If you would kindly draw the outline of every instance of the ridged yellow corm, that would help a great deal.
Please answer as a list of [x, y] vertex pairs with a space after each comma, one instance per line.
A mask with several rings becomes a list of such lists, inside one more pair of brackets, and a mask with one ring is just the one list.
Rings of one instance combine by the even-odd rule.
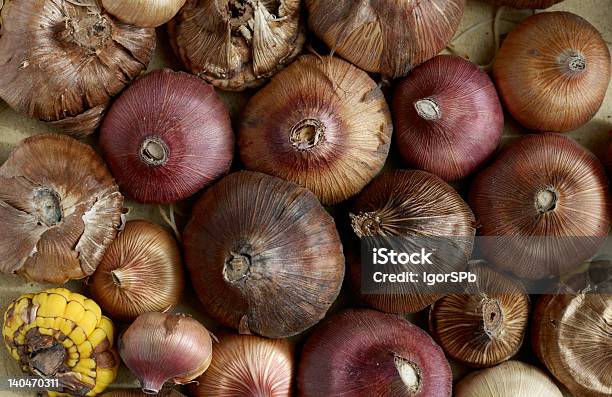
[[24, 372], [37, 373], [59, 378], [66, 392], [49, 392], [49, 396], [96, 396], [115, 380], [119, 361], [113, 346], [114, 340], [114, 327], [110, 319], [102, 315], [100, 308], [93, 300], [64, 288], [52, 288], [33, 294], [25, 294], [10, 304], [4, 315], [2, 335], [8, 350], [14, 359], [19, 361]]

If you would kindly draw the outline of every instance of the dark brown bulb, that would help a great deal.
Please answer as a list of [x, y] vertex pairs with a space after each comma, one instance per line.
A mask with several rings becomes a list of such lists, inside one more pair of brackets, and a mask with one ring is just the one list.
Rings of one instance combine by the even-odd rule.
[[432, 335], [450, 357], [474, 367], [489, 367], [511, 358], [521, 347], [528, 320], [529, 308], [529, 297], [520, 283], [489, 268], [486, 263], [475, 262], [469, 269], [477, 278], [477, 284], [469, 284], [466, 293], [446, 295], [435, 302], [431, 307], [429, 315], [429, 327]]
[[72, 1], [68, 0], [11, 0], [2, 7], [2, 30], [0, 34], [0, 97], [16, 110], [35, 118], [50, 122], [70, 134], [81, 136], [92, 133], [97, 127], [111, 98], [116, 95], [134, 78], [147, 68], [155, 46], [155, 30], [139, 28], [119, 22], [103, 10], [97, 0]]
[[382, 169], [388, 154], [392, 130], [392, 122], [388, 107], [381, 90], [367, 74], [339, 58], [319, 59], [313, 55], [305, 55], [275, 76], [273, 80], [250, 100], [242, 118], [239, 137], [240, 156], [247, 169], [272, 175], [291, 181], [311, 190], [326, 205], [337, 204], [359, 193]]
[[253, 333], [272, 338], [288, 337], [302, 332], [322, 319], [339, 293], [344, 274], [344, 261], [342, 247], [334, 221], [311, 192], [290, 182], [259, 173], [243, 171], [229, 175], [206, 191], [195, 207], [191, 219], [184, 232], [185, 257], [196, 292], [210, 315], [222, 324], [238, 329], [240, 333]]
[[465, 0], [394, 1], [306, 0], [309, 16], [309, 28], [336, 53], [362, 69], [371, 72], [379, 73], [386, 77], [393, 78], [404, 76], [413, 68], [438, 54], [452, 38], [463, 16]]
[[66, 136], [49, 134], [27, 138], [18, 145], [0, 168], [0, 218], [2, 222], [0, 229], [0, 270], [4, 273], [22, 274], [28, 279], [39, 282], [64, 283], [70, 279], [80, 279], [92, 274], [100, 262], [106, 249], [114, 239], [120, 226], [123, 207], [123, 197], [103, 161], [90, 146]]
[[[351, 215], [353, 231], [356, 237], [362, 238], [361, 243], [382, 243], [389, 237], [400, 244], [410, 244], [409, 238], [451, 238], [458, 249], [458, 255], [442, 255], [434, 256], [433, 265], [426, 270], [432, 273], [445, 273], [457, 270], [464, 270], [472, 251], [475, 232], [474, 214], [455, 189], [436, 176], [425, 171], [412, 171], [396, 170], [383, 174], [373, 181], [360, 195], [356, 200]], [[398, 313], [416, 312], [423, 309], [435, 301], [440, 296], [426, 286], [408, 283], [405, 293], [362, 294], [362, 298], [371, 306], [382, 311]], [[361, 262], [352, 256], [350, 262], [352, 283], [355, 289], [360, 289], [361, 275]], [[419, 265], [413, 270], [423, 272], [423, 265]], [[406, 242], [399, 240], [406, 237]], [[397, 271], [408, 271], [403, 268]]]

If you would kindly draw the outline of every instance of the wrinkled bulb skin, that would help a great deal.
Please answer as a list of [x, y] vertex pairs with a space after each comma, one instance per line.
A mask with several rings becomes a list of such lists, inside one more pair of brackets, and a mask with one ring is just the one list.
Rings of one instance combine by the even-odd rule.
[[0, 33], [0, 97], [14, 109], [27, 115], [50, 123], [67, 133], [79, 137], [89, 135], [97, 128], [112, 97], [116, 95], [134, 78], [145, 70], [152, 56], [155, 44], [155, 30], [139, 28], [119, 22], [101, 9], [97, 0], [11, 0], [2, 7], [2, 29]]
[[185, 0], [102, 0], [102, 5], [105, 10], [123, 22], [140, 27], [148, 27], [152, 28], [160, 26], [166, 23], [173, 18], [185, 3]]
[[504, 123], [503, 110], [492, 81], [478, 66], [457, 56], [443, 55], [437, 56], [416, 68], [398, 84], [393, 97], [393, 110], [396, 140], [401, 154], [405, 162], [412, 167], [431, 172], [448, 181], [464, 178], [473, 172], [493, 154], [500, 142]]
[[[405, 293], [399, 294], [390, 292], [377, 294], [361, 294], [361, 261], [358, 255], [350, 252], [360, 252], [359, 244], [371, 244], [376, 247], [385, 246], [388, 238], [451, 237], [462, 255], [434, 255], [434, 263], [428, 271], [435, 273], [445, 273], [464, 270], [471, 255], [476, 231], [474, 215], [469, 207], [455, 189], [436, 176], [424, 171], [395, 170], [383, 173], [364, 189], [355, 201], [350, 215], [354, 248], [349, 250], [348, 261], [350, 267], [349, 280], [354, 291], [359, 291], [362, 300], [375, 309], [392, 313], [415, 313], [432, 304], [440, 296], [432, 291], [426, 291], [424, 284], [416, 288], [412, 285], [406, 286]], [[404, 266], [396, 271], [407, 271]], [[415, 267], [414, 271], [422, 271]]]
[[61, 284], [71, 279], [81, 279], [92, 274], [96, 269], [106, 249], [114, 239], [122, 222], [123, 198], [115, 182], [103, 161], [91, 147], [67, 136], [50, 134], [33, 136], [22, 141], [13, 151], [0, 169], [0, 218], [2, 222], [0, 229], [0, 270], [6, 274], [21, 274], [31, 281]]
[[586, 294], [564, 293], [562, 294], [542, 295], [538, 300], [534, 312], [532, 326], [532, 344], [537, 356], [546, 366], [550, 372], [576, 396], [595, 397], [606, 397], [612, 395], [612, 379], [609, 368], [612, 357], [612, 305], [612, 294]]
[[168, 25], [168, 29], [172, 45], [181, 62], [189, 71], [223, 90], [239, 91], [260, 86], [266, 80], [294, 60], [302, 51], [305, 39], [305, 30], [301, 7], [303, 0], [230, 0], [226, 1], [212, 0], [187, 0], [186, 4]]
[[398, 316], [365, 309], [349, 309], [333, 316], [317, 327], [307, 340], [302, 351], [298, 377], [298, 395], [302, 397], [337, 396], [352, 397], [369, 396], [392, 397], [451, 397], [452, 376], [449, 364], [442, 350], [426, 332]]
[[573, 130], [583, 125], [592, 119], [602, 105], [610, 81], [611, 69], [611, 60], [608, 46], [596, 28], [579, 16], [566, 12], [546, 12], [536, 14], [526, 19], [511, 32], [504, 41], [494, 63], [493, 74], [498, 90], [506, 108], [519, 123], [530, 130], [541, 131], [563, 132]]
[[119, 353], [124, 363], [139, 381], [143, 392], [147, 394], [157, 394], [166, 382], [179, 385], [190, 383], [204, 372], [209, 367], [212, 357], [212, 341], [209, 331], [201, 324], [192, 318], [182, 314], [175, 315], [171, 314], [150, 312], [140, 315], [119, 338], [118, 345]]
[[100, 144], [105, 157], [122, 191], [138, 201], [145, 203], [172, 203], [188, 198], [228, 172], [233, 158], [234, 140], [229, 113], [213, 87], [196, 77], [186, 73], [164, 69], [154, 71], [135, 81], [113, 104], [101, 127]]
[[445, 295], [432, 305], [429, 312], [429, 330], [434, 339], [443, 349], [448, 356], [472, 367], [489, 367], [507, 360], [516, 354], [521, 346], [529, 318], [529, 297], [520, 283], [495, 271], [482, 262], [475, 262], [470, 267], [470, 271], [476, 275], [478, 281], [477, 285], [469, 284], [466, 293]]
[[309, 189], [326, 205], [337, 204], [357, 194], [382, 170], [388, 154], [393, 127], [389, 110], [382, 92], [376, 84], [365, 72], [338, 58], [321, 59], [312, 55], [305, 55], [277, 75], [249, 101], [242, 117], [238, 140], [240, 156], [247, 169], [272, 175], [291, 181]]
[[196, 204], [183, 236], [185, 259], [193, 285], [208, 314], [223, 325], [236, 329], [242, 334], [256, 334], [271, 338], [282, 338], [300, 334], [321, 320], [339, 294], [344, 275], [344, 259], [342, 246], [334, 221], [311, 192], [292, 183], [260, 173], [242, 171], [229, 175], [206, 191]]
[[331, 1], [325, 0], [305, 0], [309, 14], [308, 24], [311, 30], [334, 52], [365, 71], [379, 73], [385, 78], [398, 78], [406, 75], [416, 66], [430, 59], [440, 52], [451, 40], [462, 18], [465, 6], [465, 0], [390, 1], [344, 0]]
[[60, 390], [53, 392], [47, 392], [49, 396], [95, 396], [115, 381], [120, 361], [114, 346], [114, 327], [112, 322], [102, 314], [99, 306], [91, 299], [63, 288], [53, 288], [42, 291], [23, 295], [9, 305], [5, 314], [2, 332], [3, 339], [11, 356], [18, 361], [23, 372], [32, 376], [56, 379]]
[[289, 341], [285, 339], [269, 339], [251, 335], [228, 335], [221, 335], [219, 342], [213, 346], [213, 357], [211, 365], [203, 375], [196, 379], [196, 383], [190, 387], [191, 395], [195, 397], [236, 397], [245, 396], [290, 397], [291, 395], [294, 372], [293, 352]]
[[107, 249], [100, 264], [90, 280], [90, 291], [95, 299], [112, 318], [129, 322], [144, 312], [164, 312], [178, 304], [184, 285], [184, 277], [180, 253], [177, 243], [171, 234], [160, 226], [144, 220], [127, 221], [124, 228]]
[[481, 248], [483, 256], [499, 269], [511, 272], [521, 277], [533, 279], [549, 278], [567, 274], [594, 255], [604, 243], [609, 231], [611, 215], [609, 185], [603, 166], [593, 154], [568, 137], [552, 133], [525, 136], [505, 148], [492, 164], [476, 176], [469, 192], [469, 201], [480, 224]]
[[555, 4], [559, 3], [564, 0], [488, 0], [489, 2], [499, 6], [508, 6], [519, 9], [542, 9], [547, 8]]
[[558, 397], [563, 397], [562, 393], [552, 380], [540, 369], [531, 365], [516, 361], [508, 361], [497, 366], [470, 373], [455, 386], [455, 397], [531, 397], [535, 396]]

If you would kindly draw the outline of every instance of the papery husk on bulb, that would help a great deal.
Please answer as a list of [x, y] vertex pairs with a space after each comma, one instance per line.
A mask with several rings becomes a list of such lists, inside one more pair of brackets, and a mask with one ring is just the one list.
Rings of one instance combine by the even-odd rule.
[[302, 351], [297, 383], [299, 396], [304, 397], [339, 396], [348, 397], [378, 396], [383, 397], [451, 397], [452, 375], [449, 364], [442, 350], [425, 331], [399, 316], [366, 309], [347, 309], [331, 317], [317, 327], [307, 340]]
[[562, 132], [574, 130], [592, 119], [602, 105], [610, 81], [611, 71], [611, 60], [608, 45], [596, 28], [583, 18], [569, 12], [546, 12], [536, 14], [526, 19], [507, 35], [497, 55], [493, 67], [493, 75], [500, 95], [506, 108], [518, 122], [530, 130]]
[[90, 281], [90, 289], [96, 300], [111, 317], [125, 321], [133, 319], [144, 312], [167, 311], [178, 303], [184, 286], [184, 277], [179, 249], [172, 235], [160, 226], [144, 220], [128, 221], [124, 228], [107, 249], [101, 262]]
[[120, 361], [114, 346], [114, 327], [112, 322], [102, 314], [99, 306], [91, 299], [63, 288], [52, 288], [42, 291], [23, 295], [10, 304], [5, 314], [2, 332], [3, 339], [10, 354], [19, 364], [24, 373], [34, 376], [56, 380], [60, 390], [47, 392], [49, 396], [95, 396], [115, 381]]
[[102, 10], [97, 0], [12, 0], [5, 4], [2, 10], [2, 30], [0, 34], [0, 97], [16, 110], [38, 119], [49, 122], [72, 135], [80, 137], [90, 134], [97, 128], [112, 97], [119, 93], [129, 81], [145, 70], [152, 56], [155, 43], [155, 30], [144, 29], [121, 23]]
[[450, 357], [473, 367], [489, 367], [511, 358], [520, 348], [528, 322], [529, 308], [529, 298], [521, 283], [503, 275], [488, 267], [486, 263], [481, 261], [470, 262], [470, 271], [477, 276], [476, 284], [469, 284], [465, 294], [448, 294], [433, 303], [429, 312], [429, 329], [434, 339]]
[[185, 0], [102, 0], [102, 5], [105, 10], [123, 22], [141, 27], [157, 27], [166, 23], [171, 20], [185, 3]]
[[462, 18], [466, 0], [393, 1], [315, 0], [306, 0], [309, 16], [308, 23], [311, 30], [329, 46], [331, 50], [365, 71], [383, 74], [383, 78], [394, 78], [405, 76], [411, 69], [438, 54], [451, 40]]
[[394, 90], [392, 108], [397, 146], [403, 159], [413, 168], [427, 171], [436, 174], [448, 182], [466, 177], [480, 167], [489, 159], [497, 148], [501, 140], [504, 124], [503, 110], [492, 80], [479, 66], [458, 56], [448, 55], [439, 55], [417, 67], [405, 78], [401, 80]]
[[469, 201], [481, 226], [479, 230], [482, 254], [498, 269], [510, 271], [519, 276], [532, 279], [548, 278], [566, 275], [595, 254], [604, 243], [609, 231], [611, 214], [609, 184], [603, 166], [593, 154], [570, 138], [559, 134], [548, 133], [522, 137], [506, 147], [490, 166], [479, 173], [475, 178], [469, 193]]
[[93, 274], [102, 258], [105, 250], [111, 243], [122, 223], [123, 197], [103, 161], [91, 147], [67, 136], [52, 134], [33, 136], [22, 141], [13, 151], [0, 169], [0, 218], [2, 222], [0, 229], [0, 269], [2, 273], [20, 274], [33, 281], [60, 284], [72, 279], [80, 279]]
[[607, 397], [612, 395], [612, 373], [609, 368], [612, 361], [612, 294], [586, 293], [575, 293], [562, 289], [553, 294], [543, 295], [538, 299], [533, 316], [532, 329], [532, 344], [538, 358], [545, 364], [549, 371], [577, 397]]
[[271, 339], [250, 335], [234, 335], [228, 334], [220, 336], [218, 344], [213, 345], [213, 356], [211, 365], [203, 375], [196, 379], [197, 383], [189, 387], [193, 396], [220, 397], [260, 396], [273, 397], [291, 397], [294, 370], [293, 353], [291, 345], [287, 339]]
[[259, 173], [243, 171], [229, 175], [206, 191], [196, 204], [183, 236], [185, 258], [194, 288], [208, 313], [216, 320], [224, 325], [237, 329], [242, 334], [256, 334], [271, 338], [281, 338], [296, 335], [311, 327], [323, 318], [339, 294], [344, 276], [344, 259], [341, 242], [333, 219], [325, 210], [313, 193], [293, 183]]
[[564, 0], [487, 0], [491, 3], [501, 6], [509, 6], [514, 8], [523, 9], [542, 9], [547, 8], [555, 4], [562, 2]]
[[127, 329], [120, 337], [118, 343], [119, 354], [126, 365], [139, 381], [143, 392], [150, 394], [157, 394], [166, 382], [179, 385], [189, 383], [206, 371], [212, 360], [212, 340], [209, 331], [198, 321], [184, 314], [173, 314], [150, 312], [140, 315]]
[[[416, 239], [416, 245], [432, 244], [442, 247], [440, 239], [448, 238], [456, 249], [441, 255], [433, 255], [433, 264], [424, 269], [422, 265], [418, 265], [413, 269], [399, 264], [396, 270], [402, 272], [413, 270], [420, 273], [425, 270], [430, 273], [447, 273], [464, 270], [471, 255], [476, 231], [474, 214], [455, 189], [433, 174], [423, 171], [394, 170], [384, 173], [373, 181], [356, 199], [350, 215], [354, 237], [360, 238], [360, 244], [367, 244], [377, 248], [397, 244], [404, 246], [394, 249], [399, 252], [411, 252]], [[412, 313], [422, 310], [439, 298], [440, 294], [423, 285], [415, 286], [410, 283], [404, 283], [404, 292], [400, 294], [392, 291], [378, 294], [361, 294], [362, 299], [369, 305], [381, 311], [396, 313]], [[351, 284], [355, 290], [360, 291], [361, 277], [361, 260], [353, 254], [349, 258]], [[372, 251], [362, 247], [363, 253]]]
[[509, 361], [493, 367], [475, 372], [468, 375], [457, 384], [455, 388], [455, 397], [532, 397], [536, 396], [557, 397], [564, 397], [559, 389], [545, 373], [537, 367], [517, 361]]
[[100, 132], [100, 145], [111, 170], [123, 192], [142, 203], [172, 203], [186, 199], [228, 172], [232, 163], [234, 150], [234, 139], [229, 112], [212, 85], [190, 74], [183, 72], [175, 72], [169, 69], [159, 69], [151, 72], [131, 84], [112, 105], [102, 124]]
[[222, 2], [217, 0], [187, 0], [186, 4], [168, 26], [171, 42], [175, 51], [185, 67], [193, 73], [203, 78], [219, 88], [229, 90], [243, 90], [261, 85], [268, 78], [293, 61], [301, 51], [305, 40], [305, 31], [301, 15], [301, 0], [231, 0]]
[[393, 126], [387, 103], [381, 90], [366, 73], [337, 57], [321, 59], [313, 55], [305, 55], [274, 77], [272, 81], [252, 98], [245, 109], [241, 123], [238, 141], [241, 158], [247, 169], [272, 175], [291, 181], [309, 189], [326, 205], [337, 204], [359, 193], [382, 169], [388, 154]]

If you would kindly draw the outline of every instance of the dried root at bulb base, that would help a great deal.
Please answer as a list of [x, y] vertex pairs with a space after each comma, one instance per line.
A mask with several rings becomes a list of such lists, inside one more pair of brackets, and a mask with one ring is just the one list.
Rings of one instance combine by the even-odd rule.
[[393, 126], [389, 109], [382, 92], [375, 82], [363, 71], [337, 57], [319, 58], [313, 55], [304, 55], [278, 74], [249, 101], [242, 118], [238, 140], [241, 158], [247, 169], [273, 175], [298, 184], [309, 189], [326, 205], [337, 204], [359, 193], [382, 169], [388, 154]]
[[236, 91], [261, 85], [266, 79], [293, 61], [301, 51], [305, 40], [305, 31], [301, 15], [301, 0], [232, 0], [221, 2], [214, 0], [187, 0], [186, 4], [168, 26], [173, 48], [186, 68], [219, 88]]
[[97, 0], [11, 0], [2, 7], [0, 42], [0, 97], [14, 109], [27, 115], [53, 124], [68, 133], [79, 137], [92, 133], [98, 126], [109, 101], [146, 68], [152, 56], [155, 43], [155, 29], [144, 29], [121, 23], [102, 10]]
[[6, 346], [14, 359], [19, 361], [23, 371], [35, 375], [59, 379], [59, 384], [62, 389], [61, 393], [49, 392], [51, 396], [68, 394], [74, 396], [93, 396], [101, 392], [114, 381], [120, 361], [113, 347], [114, 339], [114, 328], [112, 322], [101, 314], [99, 306], [92, 300], [63, 288], [53, 288], [37, 293], [24, 295], [9, 305], [4, 317], [4, 323], [2, 333]]
[[474, 367], [487, 367], [498, 364], [516, 354], [522, 343], [528, 320], [529, 306], [529, 298], [521, 284], [491, 269], [483, 262], [473, 262], [469, 270], [477, 276], [477, 285], [469, 284], [466, 293], [445, 295], [431, 306], [429, 314], [429, 327], [432, 335], [450, 357]]
[[0, 218], [3, 222], [0, 231], [0, 272], [7, 274], [21, 274], [33, 281], [59, 284], [71, 279], [80, 279], [92, 274], [97, 267], [105, 251], [116, 235], [122, 221], [123, 197], [103, 161], [91, 147], [66, 136], [50, 134], [30, 137], [21, 142], [0, 168]]

